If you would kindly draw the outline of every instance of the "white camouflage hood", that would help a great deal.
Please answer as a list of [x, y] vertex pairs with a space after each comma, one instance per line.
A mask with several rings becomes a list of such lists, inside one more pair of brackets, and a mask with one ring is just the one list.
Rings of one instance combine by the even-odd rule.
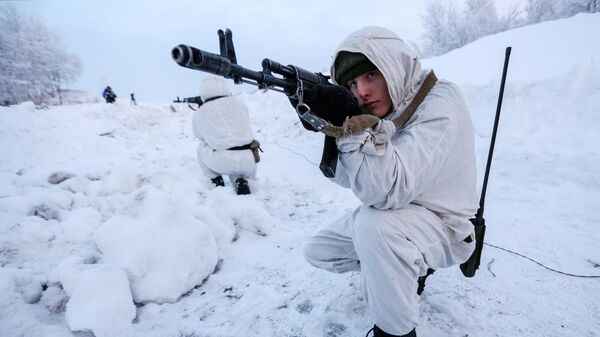
[[421, 78], [421, 65], [419, 60], [415, 53], [410, 49], [406, 43], [390, 30], [376, 26], [367, 26], [353, 33], [344, 40], [338, 47], [335, 53], [331, 67], [331, 78], [335, 80], [335, 60], [341, 51], [356, 52], [363, 54], [381, 71], [388, 85], [388, 89], [393, 105], [393, 110], [395, 111], [404, 106], [413, 98], [417, 91], [419, 82]]

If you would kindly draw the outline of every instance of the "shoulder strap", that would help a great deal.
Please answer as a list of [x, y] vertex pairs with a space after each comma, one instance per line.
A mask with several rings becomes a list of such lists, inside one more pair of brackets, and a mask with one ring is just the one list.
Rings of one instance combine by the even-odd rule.
[[216, 96], [209, 98], [203, 101], [205, 102], [202, 103], [205, 103], [215, 100], [225, 97], [227, 97], [226, 95], [222, 95], [220, 96]]
[[397, 128], [401, 127], [409, 120], [431, 90], [437, 82], [437, 77], [432, 69], [426, 77], [413, 99], [409, 104], [403, 111], [400, 116], [392, 120]]

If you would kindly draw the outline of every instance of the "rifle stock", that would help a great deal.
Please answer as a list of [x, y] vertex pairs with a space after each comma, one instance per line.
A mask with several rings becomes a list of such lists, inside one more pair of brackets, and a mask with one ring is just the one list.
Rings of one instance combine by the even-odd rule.
[[[227, 29], [218, 31], [220, 46], [220, 54], [215, 54], [183, 44], [174, 47], [171, 52], [171, 57], [178, 65], [191, 69], [209, 73], [231, 79], [237, 84], [245, 83], [254, 85], [261, 89], [270, 89], [284, 93], [291, 99], [297, 99], [299, 91], [313, 86], [317, 84], [333, 84], [329, 82], [329, 77], [320, 73], [315, 73], [293, 65], [284, 65], [266, 58], [262, 60], [262, 71], [254, 71], [238, 65], [233, 44], [231, 31]], [[326, 177], [334, 177], [336, 168], [338, 153], [334, 137], [325, 136], [323, 152], [319, 168]], [[316, 130], [321, 130], [324, 126], [312, 113], [299, 114], [302, 119], [308, 123]]]

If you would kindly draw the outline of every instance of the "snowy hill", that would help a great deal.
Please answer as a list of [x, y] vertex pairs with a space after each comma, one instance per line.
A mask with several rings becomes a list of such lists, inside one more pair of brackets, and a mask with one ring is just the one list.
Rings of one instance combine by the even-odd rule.
[[[252, 196], [236, 196], [228, 182], [224, 188], [214, 188], [195, 162], [196, 143], [191, 130], [191, 111], [184, 105], [127, 105], [85, 104], [37, 110], [31, 103], [0, 110], [0, 336], [68, 336], [113, 336], [306, 336], [362, 336], [373, 325], [365, 306], [360, 273], [334, 275], [311, 267], [302, 257], [303, 242], [320, 228], [360, 204], [353, 194], [324, 179], [318, 169], [323, 136], [302, 130], [284, 95], [273, 92], [264, 93], [247, 86], [248, 92], [240, 95], [250, 109], [253, 127], [264, 151], [256, 180], [251, 182]], [[583, 30], [598, 31], [600, 14], [587, 14], [489, 36], [439, 58], [423, 61], [441, 76], [459, 82], [470, 107], [475, 128], [479, 173], [482, 178], [492, 128], [505, 46], [512, 45], [513, 51], [486, 203], [487, 243], [519, 253], [558, 271], [580, 275], [600, 275], [600, 211], [600, 138], [599, 134], [600, 70], [598, 44], [577, 38]], [[417, 327], [419, 336], [596, 336], [600, 329], [600, 280], [559, 274], [502, 249], [485, 246], [480, 270], [473, 279], [465, 279], [457, 268], [436, 271], [421, 298], [421, 326]], [[546, 49], [541, 42], [553, 44], [555, 49]]]
[[543, 22], [536, 25], [522, 27], [494, 35], [483, 37], [462, 48], [454, 50], [440, 57], [426, 60], [425, 64], [436, 70], [438, 74], [445, 78], [450, 78], [459, 84], [489, 84], [498, 81], [504, 56], [504, 48], [512, 45], [513, 51], [510, 71], [508, 81], [527, 82], [549, 79], [562, 75], [574, 70], [586, 72], [593, 68], [597, 68], [600, 61], [600, 48], [596, 35], [591, 33], [600, 30], [600, 22], [597, 14], [579, 14], [572, 18]]

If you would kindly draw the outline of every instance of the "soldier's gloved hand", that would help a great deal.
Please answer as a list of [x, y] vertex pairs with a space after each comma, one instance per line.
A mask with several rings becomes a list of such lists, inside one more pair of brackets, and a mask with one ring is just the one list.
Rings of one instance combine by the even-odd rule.
[[342, 86], [318, 84], [308, 89], [304, 90], [304, 103], [309, 106], [313, 114], [331, 123], [336, 126], [341, 126], [347, 117], [363, 114], [357, 100], [351, 92]]

